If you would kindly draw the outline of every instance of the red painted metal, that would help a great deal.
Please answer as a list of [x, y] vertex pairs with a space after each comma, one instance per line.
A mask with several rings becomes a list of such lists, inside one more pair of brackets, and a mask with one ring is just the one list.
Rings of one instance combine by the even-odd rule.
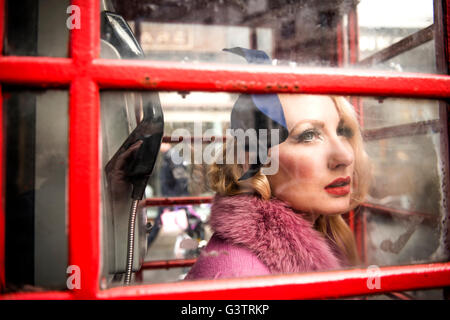
[[76, 297], [69, 291], [35, 291], [33, 292], [23, 292], [11, 293], [3, 295], [0, 295], [0, 300], [71, 300]]
[[98, 289], [100, 266], [100, 217], [99, 213], [100, 195], [99, 183], [100, 179], [99, 164], [99, 150], [98, 146], [99, 132], [99, 97], [97, 85], [88, 79], [80, 78], [74, 80], [70, 89], [69, 168], [69, 264], [79, 266], [81, 271], [81, 288], [80, 293], [87, 297], [93, 296]]
[[97, 299], [236, 299], [271, 299], [275, 300], [282, 299], [301, 299], [334, 298], [371, 294], [379, 294], [384, 292], [413, 290], [431, 287], [440, 287], [450, 285], [450, 263], [441, 263], [410, 266], [384, 267], [379, 269], [380, 281], [380, 288], [368, 289], [368, 270], [360, 269], [326, 272], [245, 278], [210, 280], [149, 285], [109, 289], [99, 292]]
[[70, 39], [71, 55], [74, 63], [77, 67], [77, 74], [70, 86], [69, 142], [69, 264], [79, 266], [81, 273], [81, 288], [73, 290], [74, 295], [85, 298], [94, 298], [99, 288], [100, 262], [100, 189], [99, 184], [100, 180], [99, 133], [100, 123], [99, 106], [100, 102], [97, 84], [84, 74], [91, 60], [98, 57], [98, 49], [100, 41], [99, 32], [99, 1], [72, 1], [72, 4], [80, 6], [81, 18], [81, 28], [72, 30]]
[[83, 66], [64, 58], [26, 57], [0, 57], [0, 82], [39, 86], [43, 87], [68, 85], [75, 76], [91, 77], [102, 88], [169, 90], [177, 91], [181, 88], [186, 91], [225, 91], [263, 93], [274, 92], [385, 96], [401, 96], [431, 98], [446, 98], [450, 96], [450, 77], [442, 75], [359, 70], [346, 70], [330, 68], [299, 68], [260, 66], [238, 66], [207, 64], [194, 65], [175, 62], [95, 59], [93, 64], [87, 63]]
[[70, 56], [77, 67], [77, 74], [80, 76], [87, 75], [89, 67], [93, 59], [98, 59], [100, 52], [100, 6], [99, 1], [91, 0], [72, 0], [71, 4], [80, 7], [81, 17], [80, 15], [81, 24], [79, 29], [74, 28], [70, 34]]
[[276, 67], [260, 65], [250, 66], [239, 66], [208, 64], [189, 64], [173, 62], [139, 61], [126, 60], [112, 60], [102, 59], [93, 62], [91, 75], [99, 84], [101, 88], [145, 89], [158, 90], [171, 90], [178, 91], [181, 87], [185, 91], [225, 91], [258, 93], [279, 92], [326, 94], [426, 97], [433, 98], [442, 98], [450, 96], [450, 77], [441, 75], [409, 73], [397, 73], [381, 71], [353, 70], [345, 70], [334, 68], [300, 68]]
[[168, 260], [148, 261], [144, 262], [141, 267], [141, 270], [160, 269], [164, 269], [175, 268], [191, 266], [195, 263], [197, 259], [178, 259], [174, 260]]
[[349, 212], [348, 223], [348, 224], [353, 233], [355, 233], [355, 226], [354, 222], [355, 218], [354, 219], [355, 214], [354, 210], [352, 210]]
[[[99, 1], [75, 0], [71, 2], [81, 8], [81, 29], [71, 30], [70, 47], [71, 59], [30, 57], [0, 57], [0, 82], [41, 86], [70, 86], [69, 171], [69, 237], [70, 263], [81, 267], [81, 290], [52, 292], [20, 293], [2, 296], [2, 298], [45, 299], [96, 298], [100, 299], [139, 298], [215, 299], [220, 298], [249, 299], [324, 298], [378, 293], [396, 290], [409, 290], [450, 285], [450, 263], [380, 268], [381, 289], [372, 290], [367, 287], [368, 273], [363, 269], [267, 277], [163, 284], [110, 289], [103, 291], [98, 290], [100, 267], [100, 240], [99, 135], [99, 87], [127, 89], [223, 91], [244, 92], [295, 92], [356, 95], [397, 96], [437, 98], [450, 98], [450, 76], [404, 73], [400, 74], [377, 71], [363, 71], [320, 68], [298, 68], [259, 66], [230, 66], [205, 64], [197, 65], [145, 61], [99, 60]], [[356, 23], [356, 11], [349, 17], [349, 23]], [[0, 22], [4, 22], [4, 6], [0, 7]], [[446, 17], [447, 29], [450, 18], [447, 10]], [[4, 236], [4, 230], [0, 230], [0, 235]], [[354, 52], [350, 59], [355, 61]]]
[[[0, 130], [0, 292], [2, 292], [6, 285], [5, 276], [5, 224], [4, 189], [3, 180], [4, 182], [4, 167], [3, 134], [3, 99], [2, 88], [0, 84], [0, 124], [2, 127]], [[2, 56], [3, 50], [3, 44], [5, 12], [5, 4], [4, 0], [0, 0], [0, 57]]]
[[47, 88], [48, 87], [65, 87], [69, 86], [71, 81], [77, 74], [77, 69], [73, 63], [72, 59], [62, 58], [36, 57], [26, 57], [4, 56], [0, 58], [0, 81], [4, 83], [19, 84], [29, 85]]
[[[438, 263], [408, 266], [380, 267], [378, 274], [380, 278], [380, 288], [369, 289], [367, 285], [368, 276], [371, 277], [366, 269], [359, 269], [286, 275], [243, 278], [211, 280], [145, 285], [109, 289], [97, 292], [95, 299], [184, 299], [188, 300], [201, 299], [271, 299], [275, 300], [284, 299], [306, 299], [337, 298], [350, 296], [378, 294], [385, 292], [413, 290], [435, 287], [441, 287], [450, 285], [450, 263]], [[18, 293], [0, 296], [1, 299], [70, 299], [76, 297], [68, 292], [50, 292]]]

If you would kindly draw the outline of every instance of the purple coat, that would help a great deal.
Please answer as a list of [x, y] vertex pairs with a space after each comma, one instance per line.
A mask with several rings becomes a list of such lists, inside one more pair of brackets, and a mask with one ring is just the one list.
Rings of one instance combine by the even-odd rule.
[[264, 275], [282, 273], [291, 273], [337, 269], [343, 265], [337, 257], [339, 253], [322, 234], [314, 229], [309, 221], [305, 220], [301, 214], [296, 213], [284, 202], [278, 199], [264, 200], [252, 195], [220, 196], [216, 195], [211, 208], [210, 224], [214, 233], [208, 244], [203, 250], [197, 261], [186, 276], [185, 280], [202, 279], [210, 279]]

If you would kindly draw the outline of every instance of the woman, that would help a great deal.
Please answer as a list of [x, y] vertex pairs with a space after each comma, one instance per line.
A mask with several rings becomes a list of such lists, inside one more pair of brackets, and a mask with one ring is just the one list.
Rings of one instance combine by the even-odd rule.
[[[249, 154], [244, 164], [226, 164], [226, 156], [232, 147], [234, 156], [240, 147], [233, 139], [231, 144], [226, 144], [220, 159], [210, 168], [210, 180], [212, 188], [217, 192], [211, 208], [210, 224], [214, 234], [185, 279], [210, 279], [327, 270], [359, 264], [353, 234], [341, 216], [354, 208], [363, 200], [368, 188], [369, 168], [367, 157], [362, 146], [362, 139], [356, 115], [351, 105], [343, 97], [337, 97], [291, 94], [282, 94], [253, 98], [248, 95], [241, 96], [233, 109], [231, 119], [232, 127], [240, 127], [269, 128], [279, 125], [287, 134], [281, 133], [280, 143], [267, 145], [268, 154], [279, 154], [270, 161], [278, 161], [278, 171], [268, 176], [262, 173], [263, 166], [260, 162], [256, 166], [248, 163]], [[252, 113], [257, 119], [268, 118], [268, 122], [247, 120]], [[247, 114], [241, 110], [251, 110]], [[269, 106], [272, 113], [268, 115]]]
[[357, 264], [358, 260], [353, 235], [341, 216], [358, 205], [363, 200], [367, 190], [368, 174], [368, 162], [362, 147], [362, 141], [356, 117], [351, 105], [342, 97], [279, 94], [289, 133], [285, 142], [271, 148], [272, 153], [276, 147], [279, 155], [279, 169], [276, 174], [265, 176], [259, 172], [249, 179], [238, 181], [249, 165], [229, 164], [214, 164], [210, 170], [211, 187], [217, 192], [212, 205], [210, 223], [215, 233], [197, 261], [185, 279], [210, 279], [283, 273], [328, 270]]

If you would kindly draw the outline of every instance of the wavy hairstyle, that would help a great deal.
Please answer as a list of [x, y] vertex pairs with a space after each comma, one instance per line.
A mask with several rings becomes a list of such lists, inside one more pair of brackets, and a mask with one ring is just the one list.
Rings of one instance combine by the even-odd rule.
[[[227, 139], [227, 143], [224, 143], [222, 150], [218, 156], [221, 161], [216, 160], [210, 167], [208, 173], [209, 182], [212, 189], [219, 194], [228, 196], [246, 193], [251, 193], [259, 196], [263, 199], [268, 200], [272, 197], [272, 194], [269, 182], [266, 176], [259, 170], [257, 174], [246, 180], [238, 181], [244, 172], [246, 165], [236, 163], [236, 161], [232, 164], [226, 164], [226, 158], [227, 150], [234, 147], [234, 155], [237, 155], [237, 144], [235, 139]], [[370, 163], [363, 147], [363, 141], [361, 132], [356, 113], [353, 107], [344, 97], [336, 96], [331, 96], [341, 120], [352, 130], [354, 134], [349, 140], [355, 155], [353, 186], [353, 191], [351, 195], [350, 210], [352, 210], [363, 202], [368, 191], [371, 175]], [[325, 236], [335, 243], [346, 256], [348, 260], [351, 264], [356, 265], [360, 263], [356, 247], [354, 236], [350, 228], [340, 214], [334, 215], [321, 215], [316, 219], [314, 227]]]

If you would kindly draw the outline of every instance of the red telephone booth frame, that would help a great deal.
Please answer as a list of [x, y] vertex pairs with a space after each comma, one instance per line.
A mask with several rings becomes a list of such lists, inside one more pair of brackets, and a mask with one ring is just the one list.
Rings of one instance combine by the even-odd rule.
[[[194, 65], [168, 62], [109, 60], [99, 58], [100, 32], [100, 9], [98, 0], [73, 0], [72, 4], [81, 7], [81, 28], [70, 30], [70, 58], [0, 56], [0, 83], [18, 84], [39, 87], [70, 87], [69, 122], [69, 264], [79, 266], [81, 271], [81, 288], [71, 290], [5, 294], [2, 299], [272, 299], [329, 298], [450, 286], [450, 262], [402, 266], [380, 267], [379, 275], [381, 283], [381, 288], [369, 289], [367, 283], [370, 276], [365, 269], [358, 269], [299, 274], [176, 283], [141, 285], [100, 290], [101, 239], [100, 228], [100, 150], [99, 146], [100, 114], [99, 89], [168, 90], [249, 92], [255, 93], [280, 92], [324, 94], [388, 96], [446, 99], [450, 98], [450, 75], [440, 75], [405, 73], [396, 74], [377, 71], [366, 71], [314, 68], [273, 68], [265, 66], [238, 67], [208, 64]], [[2, 181], [0, 188], [0, 286], [5, 286], [5, 269], [4, 240], [5, 231], [4, 188]], [[443, 7], [443, 22], [448, 63], [450, 24], [450, 0], [441, 2]], [[5, 0], [0, 0], [0, 54], [2, 51], [5, 14]], [[0, 182], [4, 179], [3, 151], [0, 147]], [[442, 121], [441, 134], [448, 136], [448, 122]], [[448, 105], [441, 119], [447, 119]], [[2, 123], [2, 113], [0, 108], [0, 123]], [[448, 171], [448, 155], [446, 166]]]

